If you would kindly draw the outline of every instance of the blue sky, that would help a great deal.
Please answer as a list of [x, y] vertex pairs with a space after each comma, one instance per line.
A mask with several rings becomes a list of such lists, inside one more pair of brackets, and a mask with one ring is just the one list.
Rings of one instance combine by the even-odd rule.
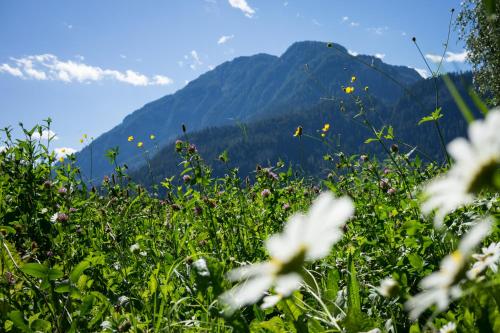
[[[439, 60], [447, 34], [450, 8], [459, 9], [460, 0], [421, 0], [417, 1], [383, 0], [350, 1], [320, 0], [144, 0], [88, 0], [82, 1], [0, 0], [0, 126], [16, 126], [19, 121], [30, 127], [48, 117], [53, 118], [53, 129], [57, 134], [56, 146], [79, 149], [83, 146], [78, 142], [84, 133], [96, 137], [120, 123], [123, 118], [146, 103], [182, 88], [190, 80], [218, 65], [239, 56], [260, 53], [280, 55], [295, 41], [308, 40], [333, 41], [356, 53], [378, 55], [387, 63], [426, 69], [425, 65], [410, 38], [414, 35], [430, 62]], [[467, 69], [463, 44], [457, 40], [457, 32], [452, 32], [447, 55], [444, 60], [446, 71]]]

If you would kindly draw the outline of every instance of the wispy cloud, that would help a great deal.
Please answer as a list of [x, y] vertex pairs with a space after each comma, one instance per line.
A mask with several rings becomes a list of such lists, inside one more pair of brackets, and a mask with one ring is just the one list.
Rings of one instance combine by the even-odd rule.
[[455, 62], [462, 63], [466, 61], [467, 60], [468, 52], [464, 50], [464, 51], [460, 53], [456, 53], [448, 51], [445, 54], [444, 59], [441, 55], [431, 54], [427, 54], [424, 56], [432, 62], [437, 63], [439, 63], [443, 58], [443, 61], [448, 63]]
[[4, 64], [0, 65], [0, 73], [4, 72], [13, 76], [19, 77], [23, 77], [23, 74], [19, 68], [13, 67], [12, 67], [8, 64]]
[[358, 22], [353, 22], [355, 21], [351, 22], [350, 23], [351, 28], [352, 27], [356, 27], [360, 26], [360, 23]]
[[40, 55], [34, 55], [21, 58], [11, 58], [13, 65], [5, 64], [0, 64], [0, 73], [6, 73], [21, 78], [26, 79], [60, 81], [70, 83], [74, 82], [87, 83], [105, 80], [113, 80], [137, 86], [163, 85], [172, 84], [173, 80], [166, 76], [156, 75], [151, 78], [143, 74], [131, 70], [121, 71], [110, 69], [106, 69], [96, 66], [92, 66], [79, 61], [75, 61], [69, 60], [65, 61], [61, 60], [56, 56], [51, 54], [44, 54]]
[[65, 158], [66, 156], [71, 155], [77, 152], [77, 150], [73, 148], [67, 147], [60, 147], [54, 149], [55, 156], [57, 159], [61, 158]]
[[35, 140], [48, 140], [49, 138], [52, 140], [58, 140], [59, 138], [56, 134], [56, 133], [51, 130], [44, 130], [40, 133], [37, 131], [34, 132], [31, 136], [32, 139]]
[[349, 18], [348, 16], [343, 16], [341, 20], [343, 21], [341, 22], [346, 22], [350, 19]]
[[369, 32], [373, 33], [377, 35], [382, 35], [390, 29], [386, 26], [382, 27], [372, 27], [365, 29]]
[[228, 0], [229, 4], [234, 8], [236, 8], [242, 11], [245, 15], [246, 16], [250, 18], [255, 14], [255, 10], [251, 7], [250, 7], [246, 1], [247, 0]]
[[430, 74], [428, 70], [419, 68], [409, 67], [412, 68], [421, 76], [421, 77], [425, 79], [431, 76], [430, 75]]
[[322, 25], [318, 20], [314, 19], [312, 19], [312, 23], [317, 26], [322, 26]]
[[355, 51], [348, 49], [348, 53], [353, 56], [357, 56], [359, 53]]
[[224, 35], [222, 36], [218, 39], [217, 44], [220, 44], [218, 45], [224, 44], [230, 40], [234, 38], [234, 35]]
[[203, 64], [196, 50], [192, 50], [189, 54], [189, 56], [185, 56], [185, 59], [191, 59], [192, 63], [190, 64], [190, 68], [193, 70], [195, 70], [200, 66]]
[[381, 59], [381, 60], [385, 58], [386, 55], [383, 53], [376, 53], [375, 52], [374, 57]]

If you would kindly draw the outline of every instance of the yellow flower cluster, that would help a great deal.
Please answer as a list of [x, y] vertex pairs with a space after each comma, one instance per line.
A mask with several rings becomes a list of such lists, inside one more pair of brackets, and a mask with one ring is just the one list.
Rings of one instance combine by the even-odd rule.
[[292, 136], [297, 137], [301, 137], [302, 135], [303, 130], [302, 126], [298, 126], [295, 131], [294, 135]]

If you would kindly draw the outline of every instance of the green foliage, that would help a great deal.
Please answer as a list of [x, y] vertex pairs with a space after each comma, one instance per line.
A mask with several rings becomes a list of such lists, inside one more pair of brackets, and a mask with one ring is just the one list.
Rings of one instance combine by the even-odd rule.
[[[445, 170], [438, 162], [423, 163], [416, 151], [412, 157], [396, 149], [388, 150], [384, 160], [370, 154], [363, 157], [342, 153], [332, 141], [311, 139], [310, 151], [317, 149], [328, 157], [320, 159], [329, 176], [321, 179], [305, 177], [280, 160], [267, 167], [260, 166], [248, 177], [240, 178], [238, 169], [230, 165], [236, 150], [222, 149], [215, 155], [220, 169], [216, 173], [207, 163], [200, 148], [185, 140], [170, 148], [178, 151], [174, 163], [182, 166], [177, 174], [161, 181], [162, 191], [150, 191], [131, 181], [126, 168], [118, 164], [119, 156], [113, 156], [115, 173], [89, 189], [82, 178], [72, 156], [57, 164], [45, 145], [30, 137], [37, 128], [25, 131], [26, 139], [13, 141], [9, 129], [3, 132], [5, 149], [0, 154], [0, 328], [6, 332], [89, 332], [104, 331], [175, 332], [179, 331], [252, 332], [357, 332], [378, 328], [386, 332], [425, 332], [453, 320], [467, 332], [498, 329], [499, 275], [489, 270], [482, 282], [466, 284], [466, 295], [452, 304], [449, 311], [432, 317], [432, 308], [416, 323], [410, 321], [402, 304], [419, 290], [418, 281], [437, 269], [442, 258], [453, 250], [471, 216], [498, 214], [499, 196], [485, 193], [481, 200], [452, 214], [445, 222], [448, 231], [436, 231], [431, 222], [420, 215], [416, 194], [424, 183]], [[291, 214], [306, 211], [317, 194], [327, 189], [338, 195], [349, 195], [356, 204], [356, 216], [347, 223], [344, 236], [325, 259], [304, 267], [306, 285], [272, 309], [262, 310], [258, 304], [240, 310], [230, 317], [224, 316], [217, 297], [231, 287], [224, 274], [244, 263], [266, 260], [263, 241], [271, 235], [281, 231]], [[399, 141], [399, 128], [370, 123], [370, 115], [361, 114], [365, 127], [360, 126], [360, 137], [374, 136], [384, 152], [388, 145]], [[381, 280], [391, 276], [399, 285], [398, 294], [391, 298], [383, 297], [377, 290]], [[332, 121], [332, 129], [349, 128], [350, 122]], [[200, 258], [206, 262], [206, 271], [195, 264]], [[324, 116], [315, 128], [320, 129], [329, 117]], [[498, 229], [489, 240], [498, 241]], [[295, 141], [289, 131], [282, 136]], [[253, 129], [248, 126], [249, 141]]]

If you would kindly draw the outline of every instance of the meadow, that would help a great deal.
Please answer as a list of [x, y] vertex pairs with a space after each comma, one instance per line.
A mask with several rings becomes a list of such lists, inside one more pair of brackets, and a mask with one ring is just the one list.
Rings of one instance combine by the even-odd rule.
[[[50, 128], [51, 121], [24, 131], [24, 139], [14, 139], [10, 128], [3, 129], [0, 162], [0, 328], [6, 332], [370, 332], [500, 332], [500, 278], [497, 265], [500, 259], [499, 216], [500, 110], [484, 110], [483, 119], [469, 119], [469, 139], [459, 138], [447, 145], [448, 162], [423, 162], [416, 152], [401, 153], [391, 126], [375, 129], [366, 144], [380, 144], [386, 153], [381, 157], [360, 154], [348, 156], [336, 150], [324, 156], [332, 165], [326, 179], [311, 178], [285, 163], [257, 167], [250, 177], [240, 175], [237, 168], [227, 168], [225, 176], [216, 178], [187, 136], [177, 141], [174, 147], [184, 171], [146, 190], [127, 175], [127, 166], [117, 164], [117, 151], [109, 150], [108, 157], [116, 171], [99, 182], [86, 182], [72, 155], [59, 161], [49, 147], [52, 141], [33, 138]], [[307, 135], [316, 136], [320, 145], [325, 143], [336, 124], [326, 124], [315, 133], [304, 133], [302, 127], [287, 130], [299, 141]], [[422, 121], [440, 122], [438, 110]], [[230, 157], [222, 152], [218, 163], [225, 165]], [[130, 136], [130, 143], [143, 146]], [[358, 116], [365, 117], [361, 107]]]

